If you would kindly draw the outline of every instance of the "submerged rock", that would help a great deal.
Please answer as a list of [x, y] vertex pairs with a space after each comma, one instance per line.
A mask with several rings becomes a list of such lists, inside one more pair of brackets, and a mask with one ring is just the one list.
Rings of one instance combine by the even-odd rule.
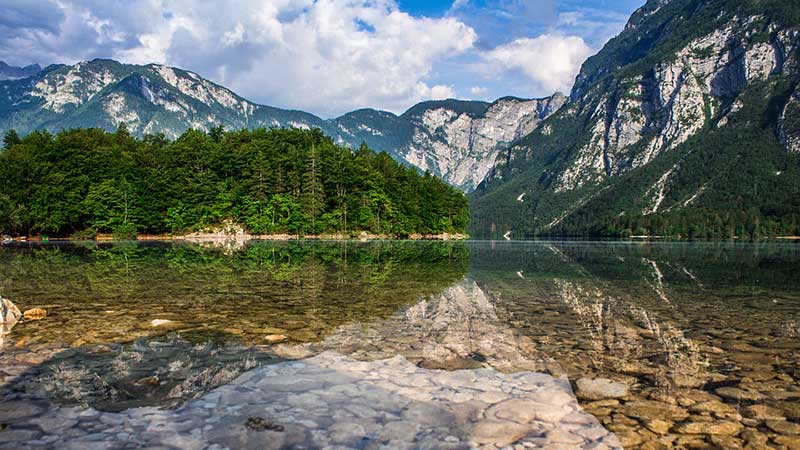
[[716, 394], [726, 399], [737, 401], [750, 401], [755, 402], [763, 400], [763, 396], [758, 392], [750, 391], [734, 387], [722, 387], [715, 390]]
[[690, 422], [682, 423], [675, 427], [674, 431], [681, 434], [697, 434], [720, 435], [737, 435], [743, 428], [741, 424], [736, 422], [728, 421], [710, 422], [692, 421]]
[[621, 408], [621, 412], [626, 416], [638, 419], [647, 420], [655, 418], [660, 418], [664, 420], [680, 421], [689, 417], [689, 413], [684, 409], [675, 405], [649, 400], [639, 400], [627, 403]]
[[269, 343], [275, 343], [284, 341], [288, 339], [286, 335], [280, 334], [272, 334], [265, 336], [265, 340]]
[[18, 308], [9, 300], [0, 297], [0, 346], [4, 344], [5, 337], [19, 320], [21, 318], [21, 314]]
[[767, 420], [766, 423], [767, 427], [777, 433], [785, 435], [800, 435], [800, 424], [795, 423], [783, 420]]
[[581, 378], [576, 383], [577, 390], [576, 394], [580, 399], [591, 400], [599, 400], [615, 398], [622, 398], [628, 396], [628, 385], [603, 378], [589, 379], [591, 378]]
[[47, 315], [47, 311], [42, 308], [32, 308], [24, 311], [23, 316], [26, 320], [30, 320], [32, 321], [44, 319]]

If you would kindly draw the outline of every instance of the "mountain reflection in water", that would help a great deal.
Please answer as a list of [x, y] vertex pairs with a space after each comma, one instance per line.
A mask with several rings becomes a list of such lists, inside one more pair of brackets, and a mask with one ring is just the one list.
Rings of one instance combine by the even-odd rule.
[[[44, 438], [41, 421], [90, 428], [123, 420], [132, 436], [159, 423], [186, 423], [188, 417], [218, 418], [209, 430], [171, 429], [172, 435], [237, 447], [257, 446], [267, 437], [287, 448], [333, 444], [366, 448], [375, 445], [460, 448], [472, 445], [584, 446], [681, 447], [791, 446], [796, 435], [800, 400], [797, 325], [800, 309], [797, 247], [788, 245], [569, 243], [249, 243], [240, 248], [213, 249], [183, 244], [83, 247], [61, 246], [0, 249], [0, 293], [26, 307], [46, 307], [51, 314], [44, 321], [19, 323], [0, 352], [5, 401], [0, 411], [35, 403], [37, 413], [4, 421], [33, 440]], [[251, 434], [243, 423], [253, 415], [285, 430]], [[108, 412], [72, 420], [85, 404]], [[179, 409], [147, 416], [145, 405], [168, 406]], [[287, 341], [271, 346], [265, 337], [284, 335]], [[290, 387], [280, 385], [280, 379], [309, 381]], [[172, 445], [156, 436], [146, 443]], [[590, 386], [613, 386], [606, 393]], [[339, 412], [324, 420], [323, 410]]]

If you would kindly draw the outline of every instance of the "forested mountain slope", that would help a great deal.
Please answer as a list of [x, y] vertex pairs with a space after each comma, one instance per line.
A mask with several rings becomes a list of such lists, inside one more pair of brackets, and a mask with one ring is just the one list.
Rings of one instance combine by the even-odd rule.
[[495, 168], [471, 198], [473, 235], [490, 236], [510, 235], [516, 237], [546, 234], [614, 236], [637, 234], [723, 237], [732, 235], [795, 234], [800, 221], [800, 92], [798, 85], [800, 70], [800, 3], [788, 0], [651, 0], [632, 16], [624, 31], [584, 64], [571, 94], [570, 102], [498, 158]]

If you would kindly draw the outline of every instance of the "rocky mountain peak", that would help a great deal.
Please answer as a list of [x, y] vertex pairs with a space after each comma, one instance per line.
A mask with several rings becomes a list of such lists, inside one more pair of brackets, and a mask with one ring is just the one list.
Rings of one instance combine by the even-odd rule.
[[467, 191], [473, 190], [488, 174], [501, 151], [514, 141], [532, 132], [548, 117], [560, 108], [567, 101], [563, 94], [557, 94], [551, 97], [536, 99], [502, 98], [490, 104], [478, 103], [468, 108], [461, 104], [453, 105], [429, 103], [424, 109], [416, 110], [412, 116], [415, 127], [413, 136], [403, 157], [408, 163], [439, 175], [450, 183]]
[[22, 67], [14, 66], [10, 65], [3, 61], [0, 61], [0, 80], [13, 80], [31, 77], [43, 69], [37, 64], [33, 64]]

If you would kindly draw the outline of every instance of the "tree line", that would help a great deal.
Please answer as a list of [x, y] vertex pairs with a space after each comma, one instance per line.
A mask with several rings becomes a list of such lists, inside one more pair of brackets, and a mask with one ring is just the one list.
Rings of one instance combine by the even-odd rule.
[[336, 144], [319, 130], [265, 129], [226, 131], [219, 126], [207, 132], [190, 129], [173, 142], [159, 134], [136, 138], [123, 125], [114, 133], [94, 128], [65, 130], [56, 134], [38, 130], [21, 138], [13, 131], [6, 133], [0, 153], [0, 231], [13, 235], [86, 236], [109, 232], [119, 237], [132, 237], [139, 233], [182, 233], [213, 228], [231, 220], [253, 234], [291, 233], [296, 235], [373, 233], [396, 236], [465, 232], [469, 218], [466, 196], [435, 177], [401, 165], [385, 153], [376, 153], [363, 145], [355, 151]]

